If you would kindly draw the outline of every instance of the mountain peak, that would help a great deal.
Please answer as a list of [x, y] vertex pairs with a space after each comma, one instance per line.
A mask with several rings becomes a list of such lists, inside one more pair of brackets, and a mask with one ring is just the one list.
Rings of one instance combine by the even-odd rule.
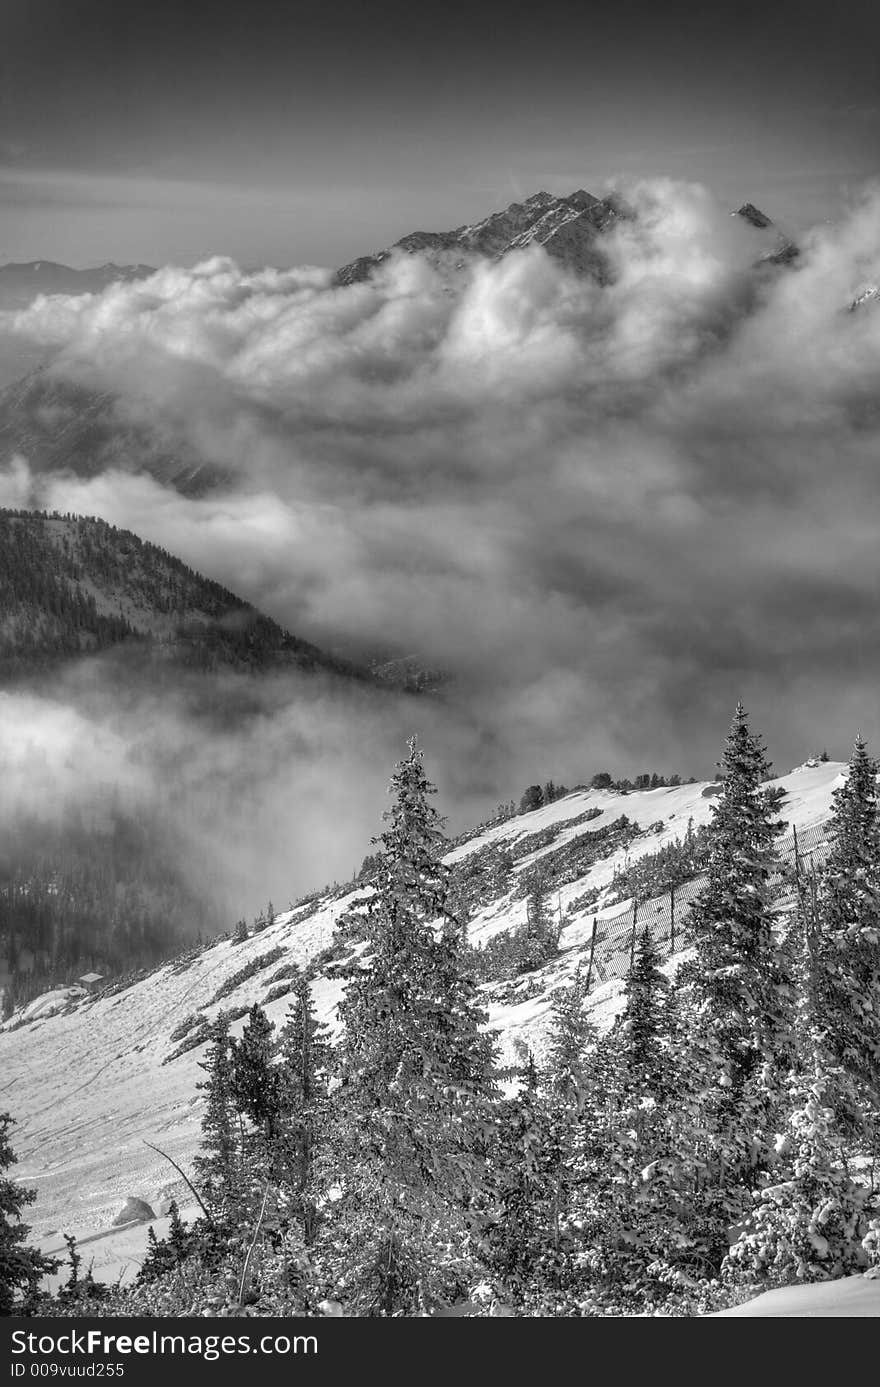
[[521, 202], [515, 202], [477, 222], [442, 232], [419, 231], [403, 236], [389, 248], [357, 259], [337, 271], [337, 283], [347, 285], [368, 280], [376, 269], [395, 252], [425, 254], [438, 265], [444, 263], [458, 270], [466, 257], [502, 258], [513, 251], [536, 243], [577, 273], [587, 275], [604, 284], [610, 279], [610, 266], [598, 240], [616, 221], [633, 217], [624, 200], [614, 193], [600, 199], [582, 188], [566, 195], [555, 195], [541, 189]]
[[772, 220], [751, 202], [746, 202], [730, 215], [741, 217], [755, 227], [761, 229], [773, 226]]

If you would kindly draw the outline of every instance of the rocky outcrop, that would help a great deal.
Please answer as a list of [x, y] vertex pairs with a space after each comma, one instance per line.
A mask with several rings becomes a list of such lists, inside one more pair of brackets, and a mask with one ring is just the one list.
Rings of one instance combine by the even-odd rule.
[[143, 1222], [155, 1219], [156, 1215], [150, 1205], [144, 1201], [134, 1196], [129, 1196], [120, 1212], [113, 1221], [113, 1226], [117, 1227], [136, 1222]]

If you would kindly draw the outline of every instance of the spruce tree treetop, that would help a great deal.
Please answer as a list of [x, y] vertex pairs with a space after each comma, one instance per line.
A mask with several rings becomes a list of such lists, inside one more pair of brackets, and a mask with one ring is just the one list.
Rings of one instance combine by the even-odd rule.
[[389, 794], [394, 796], [393, 807], [382, 816], [388, 826], [374, 842], [380, 845], [375, 882], [377, 890], [387, 905], [405, 904], [407, 914], [415, 909], [423, 918], [435, 918], [446, 911], [449, 872], [442, 860], [447, 844], [440, 815], [428, 801], [437, 789], [429, 781], [424, 770], [422, 753], [414, 736], [408, 743], [408, 756], [397, 765], [389, 787]]
[[772, 768], [760, 738], [750, 732], [746, 710], [738, 703], [720, 764], [722, 775], [722, 792], [713, 808], [707, 885], [692, 909], [691, 921], [699, 950], [702, 946], [709, 962], [719, 965], [743, 959], [758, 961], [769, 948], [770, 925], [768, 910], [772, 896], [770, 879], [780, 869], [776, 840], [786, 825], [776, 816], [779, 792], [765, 785]]
[[830, 837], [831, 847], [822, 875], [822, 914], [824, 927], [834, 931], [867, 924], [880, 925], [880, 817], [878, 813], [877, 764], [868, 753], [866, 743], [859, 734], [854, 746], [846, 782], [832, 793], [833, 813]]

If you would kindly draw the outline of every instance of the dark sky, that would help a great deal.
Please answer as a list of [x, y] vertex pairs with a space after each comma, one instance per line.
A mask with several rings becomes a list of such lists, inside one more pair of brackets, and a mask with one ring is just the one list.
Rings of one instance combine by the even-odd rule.
[[843, 0], [832, 9], [800, 3], [549, 3], [419, 5], [399, 0], [256, 0], [234, 4], [210, 0], [158, 0], [148, 5], [89, 0], [6, 0], [0, 54], [0, 261], [46, 257], [84, 265], [105, 260], [189, 263], [217, 251], [246, 263], [338, 263], [420, 226], [441, 227], [480, 216], [534, 190], [600, 189], [609, 178], [662, 175], [704, 182], [733, 205], [750, 198], [793, 227], [832, 216], [844, 196], [876, 170], [880, 133], [880, 16], [871, 0]]

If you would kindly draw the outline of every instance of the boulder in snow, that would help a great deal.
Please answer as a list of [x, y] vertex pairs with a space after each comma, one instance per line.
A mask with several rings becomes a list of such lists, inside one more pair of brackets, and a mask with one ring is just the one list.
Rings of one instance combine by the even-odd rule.
[[114, 1227], [137, 1221], [140, 1222], [154, 1219], [156, 1216], [151, 1206], [143, 1200], [133, 1196], [129, 1196], [113, 1223]]

